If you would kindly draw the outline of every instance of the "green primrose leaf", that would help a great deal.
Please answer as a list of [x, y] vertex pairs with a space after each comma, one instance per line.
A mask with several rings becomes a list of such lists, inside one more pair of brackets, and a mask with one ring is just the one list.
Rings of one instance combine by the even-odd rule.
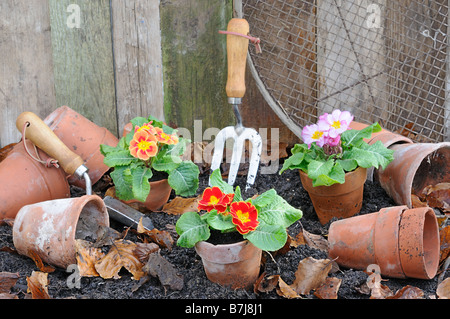
[[346, 131], [341, 134], [341, 142], [342, 140], [344, 146], [348, 147], [355, 146], [360, 146], [363, 141], [363, 139], [367, 139], [371, 137], [373, 133], [378, 132], [382, 130], [381, 126], [377, 123], [373, 123], [373, 124], [368, 126], [365, 128], [360, 130], [356, 130], [352, 129]]
[[104, 158], [104, 164], [110, 167], [125, 166], [130, 164], [134, 161], [136, 161], [136, 158], [131, 155], [128, 150], [120, 150], [118, 151], [112, 151], [108, 152]]
[[314, 187], [319, 186], [330, 186], [337, 183], [341, 184], [345, 183], [345, 174], [344, 170], [341, 165], [340, 162], [335, 162], [331, 170], [328, 174], [324, 174], [317, 176], [315, 180], [313, 180], [313, 185]]
[[234, 229], [235, 229], [235, 225], [232, 222], [232, 216], [229, 214], [226, 216], [217, 212], [217, 210], [212, 210], [211, 212], [207, 214], [207, 222], [211, 227], [211, 228], [222, 231], [228, 231]]
[[287, 234], [286, 230], [283, 226], [279, 225], [269, 225], [260, 220], [260, 223], [256, 229], [242, 236], [248, 240], [254, 245], [259, 248], [266, 251], [275, 251], [283, 247], [287, 240]]
[[120, 199], [125, 200], [130, 200], [134, 198], [133, 194], [132, 185], [132, 177], [130, 171], [128, 167], [119, 166], [114, 168], [110, 175], [114, 183], [115, 187], [116, 196]]
[[283, 166], [279, 173], [280, 174], [282, 174], [285, 170], [290, 169], [300, 169], [302, 166], [303, 161], [305, 157], [305, 154], [301, 152], [296, 152], [298, 153], [295, 153], [284, 161]]
[[132, 191], [135, 199], [140, 200], [138, 201], [144, 202], [148, 196], [150, 191], [150, 185], [149, 180], [153, 175], [152, 170], [147, 167], [139, 166], [131, 169], [132, 181]]
[[176, 224], [176, 232], [180, 235], [177, 241], [177, 245], [183, 247], [190, 248], [194, 247], [197, 242], [203, 241], [207, 240], [210, 236], [210, 231], [208, 223], [204, 220], [195, 212], [186, 212], [180, 216]]
[[195, 195], [198, 188], [199, 182], [199, 169], [197, 165], [190, 161], [183, 161], [182, 163], [169, 173], [168, 182], [170, 186], [174, 189], [177, 195], [186, 197]]
[[[258, 220], [263, 221], [267, 224], [274, 225], [279, 225], [285, 228], [289, 227], [291, 225], [302, 217], [302, 211], [293, 207], [285, 200], [279, 195], [275, 194], [275, 195], [271, 201], [263, 206], [259, 208]], [[253, 203], [258, 200], [258, 196]]]
[[308, 177], [312, 179], [316, 179], [321, 175], [329, 175], [333, 167], [334, 163], [333, 159], [330, 159], [326, 161], [322, 161], [312, 160], [308, 165]]
[[360, 148], [355, 147], [348, 151], [344, 152], [343, 157], [345, 159], [355, 159], [359, 166], [365, 168], [373, 167], [377, 168], [380, 167], [385, 168], [393, 159], [393, 151], [385, 147], [381, 141], [377, 141], [377, 142], [371, 145], [365, 143], [361, 144]]
[[253, 200], [252, 204], [258, 207], [264, 207], [273, 202], [277, 197], [278, 196], [276, 191], [273, 189], [271, 189], [263, 193]]
[[216, 186], [220, 188], [223, 193], [228, 194], [234, 193], [232, 184], [230, 185], [224, 181], [223, 180], [221, 174], [220, 169], [215, 169], [210, 176], [210, 182], [212, 187]]

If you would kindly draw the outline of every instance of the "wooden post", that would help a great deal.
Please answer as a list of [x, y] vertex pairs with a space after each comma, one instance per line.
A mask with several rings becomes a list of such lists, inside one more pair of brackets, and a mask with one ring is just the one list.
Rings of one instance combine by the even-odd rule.
[[205, 1], [189, 0], [168, 1], [162, 0], [160, 5], [164, 90], [164, 108], [166, 122], [170, 125], [186, 128], [193, 132], [194, 120], [202, 120], [203, 128], [213, 127], [222, 128], [235, 122], [231, 108], [228, 104], [225, 90], [227, 74], [226, 49], [226, 36], [218, 33], [219, 30], [226, 30], [228, 22], [232, 15], [232, 0], [212, 0]]
[[117, 134], [117, 124], [114, 79], [113, 58], [110, 20], [110, 0], [89, 1], [85, 0], [49, 0], [54, 69], [54, 73], [56, 96], [56, 107], [66, 105], [72, 108], [98, 125], [108, 128], [113, 134]]
[[137, 116], [147, 117], [152, 115], [164, 121], [162, 67], [160, 21], [159, 12], [159, 0], [112, 0], [112, 20], [116, 89], [118, 124], [119, 133], [121, 136], [124, 125]]
[[38, 0], [34, 1], [24, 0], [1, 0], [0, 5], [0, 54], [1, 58], [0, 69], [0, 147], [19, 141], [21, 135], [14, 125], [16, 119], [23, 111], [31, 111], [43, 118], [50, 113], [55, 105], [55, 93], [53, 79], [53, 72], [51, 47], [50, 22], [48, 0]]

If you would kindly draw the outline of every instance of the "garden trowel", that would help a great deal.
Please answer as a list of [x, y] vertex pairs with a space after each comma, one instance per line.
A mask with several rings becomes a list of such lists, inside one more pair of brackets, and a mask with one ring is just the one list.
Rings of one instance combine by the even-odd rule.
[[249, 23], [244, 19], [233, 18], [229, 21], [226, 32], [221, 32], [227, 34], [227, 53], [228, 73], [226, 87], [226, 91], [228, 98], [228, 103], [232, 105], [236, 120], [236, 125], [223, 128], [216, 136], [211, 166], [212, 171], [220, 167], [222, 160], [225, 143], [227, 139], [233, 139], [234, 143], [228, 178], [228, 184], [233, 185], [236, 178], [246, 140], [251, 141], [252, 147], [247, 178], [247, 188], [254, 183], [259, 165], [262, 148], [262, 138], [255, 129], [243, 127], [242, 120], [239, 110], [239, 106], [245, 93], [246, 88], [245, 83], [245, 73], [249, 39], [246, 37], [249, 32]]
[[[46, 124], [35, 114], [31, 112], [24, 112], [16, 119], [16, 126], [18, 130], [25, 133], [23, 137], [28, 139], [39, 148], [57, 161], [57, 162], [67, 174], [74, 175], [81, 179], [84, 179], [86, 184], [86, 195], [92, 195], [92, 184], [88, 173], [88, 169], [80, 156], [70, 150]], [[140, 212], [118, 200], [107, 195], [103, 201], [111, 218], [128, 226], [136, 227], [140, 221], [146, 230], [150, 230], [154, 228], [153, 224], [150, 218]]]

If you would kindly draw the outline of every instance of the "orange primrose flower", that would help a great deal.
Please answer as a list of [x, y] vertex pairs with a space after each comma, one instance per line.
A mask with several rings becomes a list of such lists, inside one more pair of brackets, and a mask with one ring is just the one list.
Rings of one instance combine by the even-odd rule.
[[198, 210], [205, 210], [209, 212], [213, 209], [216, 209], [220, 213], [225, 214], [229, 203], [233, 200], [235, 194], [225, 194], [221, 191], [219, 187], [215, 186], [211, 188], [206, 188], [203, 193], [201, 200], [199, 200], [198, 205]]
[[158, 142], [171, 145], [176, 144], [177, 144], [179, 140], [176, 134], [168, 134], [163, 131], [164, 130], [156, 126], [155, 131], [155, 136]]
[[147, 160], [152, 157], [156, 155], [158, 151], [157, 143], [155, 137], [147, 132], [146, 130], [140, 130], [135, 133], [131, 142], [130, 143], [129, 150], [131, 155], [142, 160]]
[[251, 231], [255, 230], [259, 224], [259, 221], [257, 220], [258, 214], [256, 207], [250, 203], [242, 201], [238, 202], [235, 202], [230, 205], [230, 213], [232, 216], [232, 223], [235, 224], [237, 229], [240, 234], [246, 234]]
[[149, 134], [153, 135], [157, 134], [156, 133], [155, 127], [152, 125], [152, 121], [148, 123], [145, 123], [141, 126], [140, 127], [138, 126], [135, 127], [135, 133], [143, 130], [147, 131]]

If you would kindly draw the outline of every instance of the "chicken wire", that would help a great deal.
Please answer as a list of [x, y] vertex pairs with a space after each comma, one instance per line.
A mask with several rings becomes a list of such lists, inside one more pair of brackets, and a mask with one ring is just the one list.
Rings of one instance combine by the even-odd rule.
[[449, 83], [448, 20], [448, 0], [429, 1], [425, 0], [397, 1], [377, 0], [242, 0], [240, 15], [249, 22], [251, 35], [261, 38], [262, 53], [257, 55], [251, 45], [249, 51], [251, 66], [257, 76], [263, 95], [290, 128], [298, 135], [303, 126], [316, 122], [318, 115], [337, 109], [352, 111], [357, 121], [369, 124], [378, 121], [384, 128], [400, 133], [420, 142], [436, 142], [449, 140], [450, 106], [448, 94]]

